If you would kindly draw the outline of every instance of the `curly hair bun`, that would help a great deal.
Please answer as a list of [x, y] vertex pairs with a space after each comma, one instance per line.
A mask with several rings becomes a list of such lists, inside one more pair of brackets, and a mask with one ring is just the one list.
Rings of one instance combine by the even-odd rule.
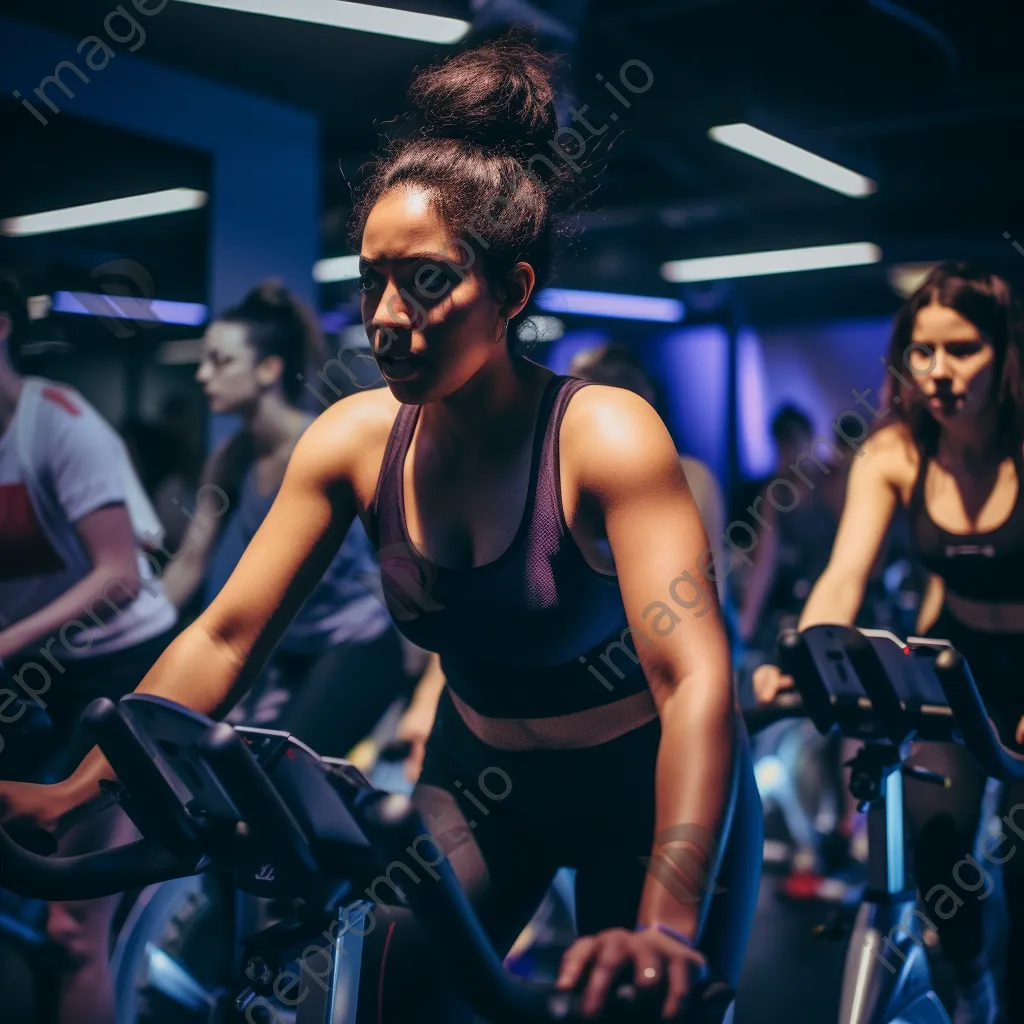
[[421, 72], [410, 87], [410, 100], [422, 118], [427, 136], [459, 139], [498, 152], [516, 154], [538, 149], [554, 136], [558, 128], [554, 102], [554, 61], [520, 38], [510, 35], [491, 41], [452, 57], [440, 65]]

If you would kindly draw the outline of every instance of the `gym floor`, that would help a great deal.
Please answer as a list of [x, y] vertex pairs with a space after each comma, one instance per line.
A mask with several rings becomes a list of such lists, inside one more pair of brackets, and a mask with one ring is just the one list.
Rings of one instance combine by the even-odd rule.
[[[856, 906], [838, 912], [834, 906], [811, 901], [798, 903], [778, 897], [782, 876], [767, 868], [763, 876], [753, 930], [741, 979], [733, 1024], [829, 1024], [837, 1020], [845, 957]], [[929, 959], [935, 990], [949, 1009], [952, 1003], [952, 979], [948, 965], [937, 950], [929, 950]], [[816, 938], [813, 930], [820, 924], [836, 925], [841, 917], [845, 928], [833, 929], [834, 939]], [[999, 921], [988, 921], [987, 926], [995, 929], [990, 938], [997, 949], [1003, 940]]]
[[813, 936], [814, 926], [827, 922], [831, 908], [818, 903], [795, 903], [778, 899], [780, 876], [766, 871], [763, 877], [753, 931], [740, 984], [734, 1024], [772, 1024], [776, 1022], [802, 1022], [826, 1024], [837, 1019], [840, 991], [847, 940], [827, 941]]

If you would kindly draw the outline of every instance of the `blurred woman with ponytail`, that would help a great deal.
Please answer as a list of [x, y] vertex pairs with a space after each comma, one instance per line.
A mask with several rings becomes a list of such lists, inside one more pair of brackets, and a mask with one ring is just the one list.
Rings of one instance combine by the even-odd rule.
[[[294, 447], [315, 417], [299, 407], [303, 377], [312, 365], [323, 365], [327, 356], [315, 314], [279, 283], [267, 280], [209, 324], [197, 375], [212, 414], [234, 414], [242, 419], [242, 428], [212, 452], [204, 468], [198, 507], [178, 553], [164, 573], [164, 583], [171, 600], [181, 609], [204, 584], [204, 605], [215, 598], [241, 558], [276, 498]], [[326, 572], [277, 645], [269, 669], [235, 717], [287, 729], [323, 755], [342, 756], [365, 737], [406, 686], [402, 646], [379, 595], [379, 570], [363, 527], [355, 522]]]

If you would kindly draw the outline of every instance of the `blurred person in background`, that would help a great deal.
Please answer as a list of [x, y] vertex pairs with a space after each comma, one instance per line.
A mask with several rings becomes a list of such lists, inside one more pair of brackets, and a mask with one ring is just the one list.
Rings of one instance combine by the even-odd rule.
[[[785, 405], [775, 415], [770, 428], [776, 449], [776, 464], [773, 476], [761, 481], [757, 495], [744, 514], [755, 519], [758, 536], [745, 577], [738, 621], [741, 639], [757, 651], [771, 651], [778, 632], [790, 622], [794, 622], [814, 582], [827, 562], [838, 521], [820, 485], [829, 477], [816, 467], [811, 456], [820, 457], [820, 452], [814, 451], [814, 431], [810, 418], [794, 405]], [[787, 483], [772, 503], [767, 492], [777, 481]], [[775, 504], [794, 506], [786, 513], [776, 509]], [[810, 480], [810, 486], [799, 477], [799, 470]]]
[[[838, 418], [831, 442], [816, 438], [809, 417], [789, 404], [775, 416], [771, 429], [777, 448], [776, 475], [762, 485], [757, 504], [752, 506], [762, 522], [746, 581], [740, 620], [742, 637], [750, 645], [741, 679], [745, 694], [751, 684], [751, 671], [773, 653], [780, 631], [794, 627], [813, 584], [828, 562], [846, 495], [847, 480], [868, 432], [863, 419], [849, 414]], [[843, 887], [824, 884], [826, 875], [847, 866], [847, 857], [857, 822], [856, 803], [846, 787], [842, 765], [854, 753], [850, 745], [834, 737], [814, 755], [804, 743], [802, 752], [820, 776], [823, 804], [812, 829], [798, 829], [799, 840], [790, 862], [790, 873], [782, 885], [782, 893], [792, 899], [816, 899], [825, 891], [843, 895]], [[885, 569], [900, 555], [906, 555], [908, 544], [892, 545], [887, 536], [872, 566], [856, 625], [872, 628], [898, 628], [897, 595], [887, 589]], [[804, 728], [802, 724], [783, 723], [759, 737], [757, 749], [775, 749], [781, 736]], [[780, 508], [767, 499], [768, 487], [778, 479], [793, 484], [774, 496]], [[808, 730], [807, 743], [818, 746], [816, 731]]]
[[164, 397], [154, 424], [169, 452], [169, 472], [158, 486], [154, 495], [154, 505], [169, 533], [164, 545], [172, 552], [177, 551], [186, 533], [190, 514], [194, 513], [197, 489], [204, 460], [204, 437], [205, 409], [198, 395], [176, 392]]
[[[937, 266], [896, 315], [888, 361], [889, 368], [875, 429], [851, 471], [840, 528], [826, 569], [815, 585], [798, 623], [802, 630], [816, 624], [854, 624], [863, 599], [867, 579], [898, 506], [907, 509], [916, 555], [937, 581], [918, 610], [917, 634], [951, 641], [965, 657], [1004, 744], [1024, 753], [1024, 384], [1024, 308], [1007, 280], [967, 263], [949, 262]], [[993, 1024], [1000, 1012], [980, 898], [956, 899], [954, 914], [942, 913], [942, 893], [975, 846], [988, 786], [984, 773], [961, 745], [924, 742], [915, 746], [910, 763], [949, 777], [952, 786], [944, 789], [904, 776], [904, 807], [913, 844], [916, 883], [937, 923], [944, 954], [956, 972], [955, 1024]], [[1024, 963], [1024, 857], [1000, 857], [1009, 925], [1002, 1011], [1007, 1022], [1024, 1020], [1024, 991], [1013, 967]], [[767, 702], [793, 681], [767, 663], [755, 672], [756, 695]], [[1007, 823], [1024, 803], [1024, 785], [1004, 786], [1000, 814]]]
[[[198, 507], [176, 557], [166, 568], [164, 579], [169, 597], [181, 608], [204, 583], [207, 602], [221, 590], [268, 513], [280, 489], [293, 448], [316, 417], [297, 405], [303, 387], [299, 378], [314, 360], [328, 360], [314, 313], [277, 282], [264, 282], [211, 322], [204, 337], [202, 358], [196, 374], [212, 414], [237, 414], [243, 427], [212, 452], [203, 469]], [[344, 756], [371, 731], [394, 701], [404, 696], [408, 687], [401, 642], [382, 600], [378, 566], [362, 524], [356, 520], [317, 587], [288, 628], [253, 695], [231, 719], [286, 729], [325, 756]]]
[[[141, 543], [160, 544], [160, 527], [118, 435], [81, 396], [69, 386], [19, 373], [19, 346], [27, 334], [28, 316], [24, 294], [15, 278], [0, 275], [0, 662], [24, 693], [37, 693], [38, 703], [4, 704], [0, 777], [41, 784], [66, 777], [93, 745], [78, 718], [95, 697], [118, 698], [135, 689], [171, 640], [177, 616], [158, 579], [142, 568]], [[55, 981], [61, 1024], [114, 1024], [114, 995], [108, 967], [110, 929], [118, 897], [78, 902], [48, 904], [47, 935], [65, 952], [64, 971]], [[62, 856], [116, 842], [129, 823], [116, 807], [69, 830], [60, 841]], [[49, 727], [24, 735], [25, 724], [39, 705], [45, 706]]]
[[176, 552], [184, 538], [190, 519], [194, 515], [197, 481], [190, 472], [187, 448], [181, 444], [181, 439], [160, 422], [148, 422], [136, 416], [123, 422], [120, 433], [124, 439], [141, 482], [153, 504], [165, 532], [163, 547], [165, 559]]
[[[847, 414], [839, 419], [831, 442], [816, 439], [809, 418], [794, 406], [786, 406], [775, 417], [772, 428], [778, 452], [776, 474], [761, 487], [757, 504], [751, 503], [762, 523], [746, 581], [739, 620], [742, 638], [758, 651], [771, 651], [781, 630], [793, 626], [812, 587], [828, 562], [844, 503], [848, 477], [867, 433], [861, 417]], [[883, 570], [895, 559], [909, 555], [909, 539], [905, 537], [905, 520], [897, 516], [872, 567], [858, 625], [885, 629], [895, 624], [894, 596], [887, 593]], [[778, 479], [793, 484], [778, 495], [774, 504], [767, 499], [767, 487]]]

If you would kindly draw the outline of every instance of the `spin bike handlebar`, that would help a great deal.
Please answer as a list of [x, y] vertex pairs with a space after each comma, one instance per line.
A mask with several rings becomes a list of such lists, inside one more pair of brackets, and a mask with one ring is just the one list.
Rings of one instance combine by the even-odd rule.
[[[325, 779], [332, 766], [286, 735], [265, 730], [235, 730], [223, 723], [217, 724], [157, 698], [135, 696], [123, 699], [132, 707], [186, 719], [195, 732], [194, 757], [209, 769], [219, 795], [208, 806], [223, 797], [238, 816], [229, 829], [204, 829], [202, 811], [195, 798], [184, 803], [155, 757], [138, 774], [122, 776], [130, 780], [117, 797], [145, 838], [116, 848], [70, 857], [43, 857], [24, 848], [0, 827], [0, 885], [14, 892], [49, 901], [94, 898], [235, 864], [271, 862], [278, 877], [287, 877], [295, 892], [316, 892], [314, 876], [339, 875], [342, 861], [311, 832], [331, 831], [331, 817], [354, 821], [379, 864], [400, 859], [429, 833], [409, 799], [362, 785], [334, 784], [300, 799], [314, 809], [309, 815], [300, 806], [293, 811], [284, 797], [295, 799], [267, 761], [258, 761], [247, 733], [286, 748], [278, 763], [293, 767], [306, 759]], [[445, 858], [432, 867], [436, 882], [409, 886], [406, 898], [451, 975], [457, 989], [480, 1016], [497, 1024], [542, 1024], [583, 1021], [579, 995], [523, 981], [506, 970]], [[145, 748], [139, 737], [139, 717], [123, 714], [110, 701], [96, 701], [85, 717], [114, 769], [140, 769]], [[627, 981], [611, 991], [600, 1020], [609, 1024], [654, 1024], [667, 993], [663, 983], [637, 989]], [[719, 1024], [734, 999], [734, 991], [722, 980], [705, 971], [694, 973], [683, 1013], [677, 1019], [692, 1024]], [[242, 850], [256, 851], [257, 859], [243, 859]], [[166, 742], [152, 749], [160, 751], [175, 745]]]
[[935, 665], [936, 672], [955, 720], [963, 737], [963, 743], [990, 777], [1006, 781], [1019, 781], [1024, 779], [1024, 754], [1011, 750], [1003, 743], [996, 727], [989, 717], [965, 658], [958, 652], [950, 648], [938, 654]]
[[29, 898], [50, 901], [73, 901], [98, 898], [197, 873], [203, 870], [201, 864], [180, 860], [169, 851], [145, 839], [109, 849], [70, 857], [41, 856], [18, 844], [5, 829], [0, 827], [0, 880], [3, 888]]
[[[1005, 746], [994, 723], [989, 716], [965, 657], [949, 645], [911, 639], [904, 644], [883, 631], [860, 630], [845, 626], [817, 625], [803, 631], [785, 630], [779, 638], [781, 668], [793, 678], [808, 715], [822, 734], [838, 727], [849, 736], [866, 739], [885, 739], [899, 746], [913, 739], [962, 742], [988, 776], [1004, 781], [1024, 780], [1024, 755]], [[923, 651], [927, 655], [917, 660], [913, 656]]]

